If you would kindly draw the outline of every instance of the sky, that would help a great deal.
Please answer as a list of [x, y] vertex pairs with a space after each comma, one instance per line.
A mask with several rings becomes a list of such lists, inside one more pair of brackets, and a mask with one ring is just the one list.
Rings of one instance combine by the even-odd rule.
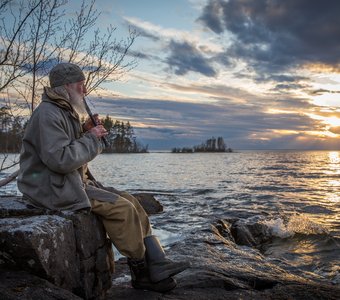
[[[138, 65], [120, 80], [105, 85], [107, 91], [98, 96], [89, 95], [95, 111], [103, 115], [108, 114], [115, 119], [129, 121], [134, 128], [138, 139], [152, 150], [195, 146], [212, 137], [222, 136], [228, 147], [235, 149], [267, 149], [340, 150], [340, 1], [332, 0], [228, 0], [96, 0], [96, 7], [102, 13], [99, 19], [99, 27], [104, 27], [111, 24], [117, 28], [117, 38], [127, 36], [128, 28], [134, 29], [140, 34], [131, 48], [131, 58], [137, 56]], [[69, 5], [74, 7], [78, 1], [71, 0]]]

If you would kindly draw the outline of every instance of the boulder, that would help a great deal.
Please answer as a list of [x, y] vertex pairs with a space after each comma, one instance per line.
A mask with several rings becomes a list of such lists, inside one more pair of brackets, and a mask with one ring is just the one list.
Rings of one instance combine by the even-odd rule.
[[74, 232], [72, 222], [61, 217], [57, 216], [47, 216], [43, 215], [24, 218], [12, 218], [0, 219], [0, 246], [1, 250], [0, 257], [0, 263], [2, 268], [19, 270], [26, 270], [32, 273], [48, 280], [61, 287], [75, 292], [80, 285], [79, 259], [76, 254], [76, 245]]
[[240, 245], [252, 246], [256, 246], [264, 243], [268, 241], [274, 237], [271, 230], [267, 225], [263, 223], [264, 217], [256, 215], [258, 216], [249, 217], [249, 218], [233, 220], [231, 222], [230, 231], [236, 243]]
[[136, 193], [132, 195], [136, 198], [142, 206], [148, 215], [158, 214], [159, 213], [163, 212], [163, 207], [159, 201], [155, 199], [155, 198], [152, 194], [146, 193]]
[[23, 201], [21, 197], [13, 196], [7, 196], [5, 197], [1, 196], [0, 199], [0, 218], [14, 217], [19, 216], [27, 216], [25, 217], [39, 215], [48, 214], [48, 210], [39, 209], [35, 208], [32, 206]]
[[66, 212], [60, 213], [36, 209], [17, 198], [0, 198], [0, 205], [0, 267], [1, 271], [18, 270], [23, 270], [47, 280], [58, 287], [68, 290], [85, 299], [101, 298], [111, 286], [111, 276], [113, 269], [113, 255], [111, 243], [107, 238], [103, 225], [95, 215], [86, 211], [76, 212]]
[[[5, 282], [13, 282], [19, 275], [18, 271], [25, 271], [25, 278], [32, 276], [30, 282], [35, 282], [36, 275], [42, 279], [38, 284], [43, 285], [43, 279], [55, 285], [55, 289], [67, 290], [85, 299], [92, 299], [103, 298], [106, 292], [112, 286], [111, 277], [114, 270], [113, 254], [111, 242], [107, 237], [102, 222], [93, 214], [86, 211], [72, 212], [58, 212], [35, 208], [21, 199], [21, 197], [0, 197], [0, 270], [7, 273]], [[148, 214], [160, 213], [163, 209], [162, 205], [149, 193], [134, 194]], [[40, 290], [41, 299], [44, 299], [44, 293], [48, 288]], [[47, 300], [51, 296], [45, 295]]]
[[46, 280], [32, 274], [24, 271], [4, 271], [0, 273], [0, 282], [1, 300], [16, 300], [20, 299], [35, 300], [80, 300], [82, 299], [71, 292], [67, 290], [61, 288], [57, 286]]

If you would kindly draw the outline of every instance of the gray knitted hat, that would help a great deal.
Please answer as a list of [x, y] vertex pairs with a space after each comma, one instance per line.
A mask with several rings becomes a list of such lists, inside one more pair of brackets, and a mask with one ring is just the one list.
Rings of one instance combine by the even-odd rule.
[[85, 78], [84, 74], [81, 69], [77, 65], [70, 63], [61, 63], [52, 68], [52, 69], [49, 74], [50, 85], [52, 88], [55, 87], [65, 85], [65, 84], [79, 82], [85, 80]]

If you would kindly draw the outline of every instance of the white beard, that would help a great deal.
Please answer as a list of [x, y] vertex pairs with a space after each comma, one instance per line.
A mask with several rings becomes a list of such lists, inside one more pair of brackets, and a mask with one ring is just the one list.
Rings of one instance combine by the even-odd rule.
[[69, 101], [74, 110], [80, 115], [87, 114], [86, 109], [85, 107], [83, 98], [75, 91], [74, 90], [70, 90], [69, 92], [68, 90], [69, 97]]
[[53, 87], [54, 92], [66, 99], [70, 103], [72, 107], [76, 112], [77, 114], [82, 115], [87, 114], [86, 110], [82, 97], [75, 91], [70, 89], [68, 90], [63, 86]]

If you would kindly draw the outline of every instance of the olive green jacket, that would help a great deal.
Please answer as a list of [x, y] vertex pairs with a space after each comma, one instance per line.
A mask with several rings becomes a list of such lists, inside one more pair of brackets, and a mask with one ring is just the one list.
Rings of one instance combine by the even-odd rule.
[[77, 210], [91, 207], [90, 202], [85, 190], [84, 179], [84, 175], [87, 162], [91, 161], [102, 151], [102, 147], [101, 143], [96, 136], [88, 132], [84, 133], [77, 114], [67, 100], [56, 94], [49, 88], [45, 88], [41, 103], [34, 111], [29, 121], [25, 131], [22, 148], [20, 156], [20, 170], [18, 178], [18, 188], [23, 194], [34, 206], [55, 210]]

